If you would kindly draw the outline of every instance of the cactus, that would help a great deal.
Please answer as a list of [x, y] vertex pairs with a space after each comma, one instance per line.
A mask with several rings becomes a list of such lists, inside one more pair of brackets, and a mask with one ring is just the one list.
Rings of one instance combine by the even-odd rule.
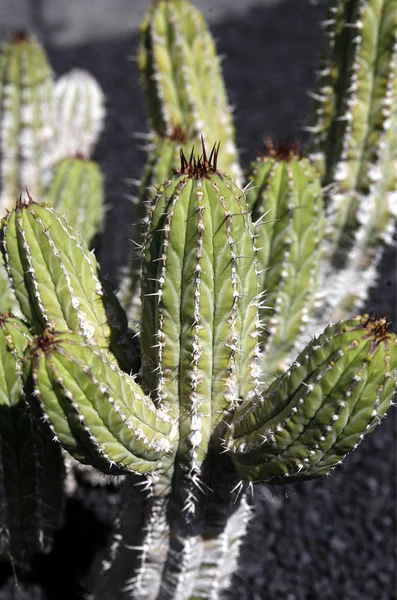
[[90, 73], [81, 69], [74, 69], [57, 79], [54, 89], [56, 121], [58, 125], [56, 134], [57, 140], [56, 156], [58, 160], [79, 154], [85, 158], [91, 157], [104, 125], [105, 109], [105, 100], [104, 95], [98, 83]]
[[[2, 373], [12, 362], [12, 385], [3, 377], [3, 404], [8, 407], [23, 401], [31, 428], [25, 439], [34, 446], [44, 434], [59, 454], [61, 447], [77, 461], [108, 475], [123, 476], [122, 503], [108, 551], [95, 564], [89, 600], [215, 600], [225, 598], [237, 569], [240, 545], [252, 513], [250, 492], [257, 481], [280, 485], [316, 478], [331, 472], [377, 426], [392, 404], [397, 364], [397, 339], [386, 319], [357, 314], [324, 327], [324, 274], [334, 262], [340, 280], [366, 260], [373, 271], [384, 244], [390, 243], [393, 208], [387, 195], [395, 186], [393, 113], [386, 113], [394, 88], [392, 35], [397, 15], [388, 0], [330, 0], [329, 43], [316, 103], [309, 158], [295, 146], [267, 143], [268, 156], [258, 158], [250, 168], [247, 188], [241, 189], [231, 119], [214, 45], [202, 17], [187, 0], [155, 0], [142, 25], [139, 64], [152, 132], [148, 161], [138, 193], [138, 224], [133, 231], [137, 247], [120, 295], [130, 318], [139, 319], [139, 338], [128, 327], [128, 318], [76, 227], [80, 212], [73, 202], [76, 187], [73, 175], [92, 168], [92, 163], [71, 157], [60, 163], [47, 198], [56, 208], [40, 203], [27, 193], [2, 220], [0, 237], [7, 276], [24, 320], [2, 316]], [[12, 479], [5, 476], [8, 424], [0, 423], [0, 489], [9, 511], [1, 523], [6, 552], [18, 563], [23, 547], [12, 503]], [[357, 67], [368, 54], [374, 95], [362, 90], [356, 110], [342, 123], [340, 111], [354, 105]], [[48, 548], [55, 523], [49, 516], [48, 544], [26, 547], [27, 556]], [[21, 524], [42, 503], [38, 491], [31, 506], [21, 509]], [[332, 310], [351, 310], [355, 295], [332, 304]], [[346, 180], [340, 177], [340, 164], [351, 154]], [[67, 190], [67, 216], [58, 191], [63, 184]], [[363, 219], [360, 204], [365, 197], [371, 218]], [[364, 178], [369, 165], [383, 177]], [[303, 344], [303, 336], [313, 330], [312, 340]], [[361, 150], [356, 151], [356, 133], [360, 135]], [[374, 31], [382, 42], [373, 48]], [[92, 225], [92, 209], [87, 208], [87, 221]], [[346, 242], [349, 247], [346, 257], [340, 252]]]
[[46, 57], [40, 46], [34, 39], [20, 32], [12, 35], [2, 51], [0, 68], [0, 213], [12, 207], [20, 194], [28, 187], [31, 194], [39, 199], [50, 179], [54, 157], [55, 125], [53, 90], [53, 74]]
[[241, 183], [242, 177], [234, 136], [234, 130], [231, 113], [220, 69], [220, 60], [217, 56], [214, 42], [201, 13], [191, 4], [183, 0], [169, 1], [153, 2], [141, 26], [141, 40], [138, 58], [143, 90], [147, 104], [149, 120], [152, 128], [159, 135], [171, 135], [175, 127], [180, 127], [189, 138], [199, 139], [203, 134], [209, 147], [221, 140], [222, 146], [219, 158], [220, 167]]
[[[311, 135], [309, 146], [310, 155], [321, 171], [323, 185], [327, 186], [327, 212], [328, 230], [319, 291], [323, 300], [314, 321], [322, 322], [324, 311], [329, 318], [344, 317], [356, 306], [362, 306], [376, 277], [376, 266], [382, 253], [382, 246], [391, 242], [395, 216], [397, 212], [395, 168], [395, 108], [393, 104], [397, 88], [397, 9], [393, 0], [356, 0], [348, 3], [335, 0], [329, 2], [326, 26], [329, 43], [319, 73], [312, 122], [309, 128]], [[346, 280], [356, 282], [353, 295], [344, 289]]]
[[103, 226], [104, 217], [103, 212], [104, 203], [103, 180], [98, 163], [85, 159], [80, 156], [64, 158], [56, 165], [50, 186], [45, 196], [45, 201], [66, 217], [70, 226], [81, 234], [86, 244], [90, 245], [95, 236], [99, 234]]
[[322, 192], [317, 173], [308, 160], [299, 155], [297, 148], [280, 144], [275, 148], [267, 141], [269, 156], [259, 158], [252, 164], [248, 179], [250, 184], [247, 194], [247, 202], [257, 229], [258, 260], [260, 272], [260, 289], [267, 293], [261, 304], [262, 339], [264, 358], [262, 362], [262, 370], [266, 377], [283, 368], [283, 363], [289, 356], [300, 334], [304, 332], [313, 310], [322, 252], [325, 224]]

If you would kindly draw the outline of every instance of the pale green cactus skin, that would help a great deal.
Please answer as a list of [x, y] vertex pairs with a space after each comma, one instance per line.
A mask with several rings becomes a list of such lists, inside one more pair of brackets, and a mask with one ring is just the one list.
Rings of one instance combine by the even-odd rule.
[[136, 209], [135, 220], [131, 237], [134, 242], [123, 280], [122, 286], [119, 290], [118, 297], [129, 318], [134, 324], [134, 328], [139, 328], [139, 323], [141, 316], [141, 292], [140, 288], [141, 268], [141, 254], [144, 237], [147, 227], [150, 203], [159, 188], [168, 180], [174, 169], [179, 167], [181, 150], [188, 156], [192, 149], [192, 141], [188, 141], [184, 133], [179, 128], [175, 128], [171, 136], [154, 136], [148, 150], [148, 159], [139, 186], [137, 196], [132, 198]]
[[57, 161], [78, 154], [86, 158], [91, 158], [104, 126], [104, 121], [106, 112], [104, 94], [98, 82], [91, 74], [84, 70], [75, 68], [57, 79], [54, 86], [55, 110], [57, 129], [56, 135], [57, 141], [56, 153]]
[[149, 119], [153, 130], [160, 135], [171, 135], [175, 127], [179, 127], [186, 133], [187, 137], [199, 140], [202, 134], [208, 147], [212, 147], [216, 143], [221, 142], [219, 166], [240, 184], [243, 178], [238, 161], [233, 122], [221, 71], [220, 60], [216, 53], [215, 43], [200, 12], [191, 3], [184, 0], [160, 0], [151, 6], [141, 26], [141, 41], [138, 60]]
[[6, 270], [3, 264], [0, 264], [0, 313], [4, 314], [10, 312], [12, 308], [13, 302], [12, 294], [10, 289], [10, 285]]
[[95, 162], [79, 156], [62, 159], [56, 166], [51, 183], [45, 197], [45, 201], [59, 213], [65, 216], [69, 224], [75, 231], [79, 232], [86, 245], [90, 246], [95, 237], [102, 231], [104, 220], [104, 198], [103, 179], [99, 165]]
[[[122, 473], [125, 478], [122, 503], [107, 556], [94, 569], [92, 600], [221, 600], [229, 589], [251, 512], [249, 492], [257, 481], [281, 484], [327, 475], [372, 431], [391, 405], [397, 361], [396, 335], [390, 333], [385, 319], [356, 316], [325, 329], [319, 324], [328, 316], [321, 305], [312, 318], [317, 334], [294, 361], [289, 360], [295, 344], [301, 345], [305, 322], [320, 299], [315, 293], [319, 264], [331, 265], [345, 238], [374, 265], [381, 243], [390, 239], [393, 208], [388, 194], [395, 184], [391, 99], [396, 86], [391, 49], [394, 13], [388, 0], [348, 0], [330, 4], [335, 37], [322, 74], [327, 83], [313, 129], [311, 157], [317, 161], [327, 184], [337, 178], [339, 197], [328, 187], [326, 211], [334, 230], [325, 233], [321, 186], [313, 167], [305, 158], [272, 156], [256, 161], [245, 193], [234, 181], [239, 177], [230, 114], [214, 46], [202, 17], [187, 0], [155, 0], [143, 23], [139, 59], [154, 143], [139, 193], [142, 239], [136, 239], [141, 263], [140, 282], [134, 273], [134, 295], [140, 289], [140, 350], [134, 345], [127, 318], [82, 239], [53, 208], [23, 199], [2, 221], [1, 238], [7, 273], [34, 340], [15, 362], [35, 411], [40, 411], [54, 444], [62, 445], [73, 457], [106, 473]], [[199, 156], [172, 137], [178, 127], [195, 142], [202, 134], [207, 144], [222, 142]], [[353, 76], [368, 56], [373, 58], [362, 89]], [[363, 196], [371, 197], [370, 219], [357, 209]], [[383, 34], [377, 59], [372, 35], [375, 31]], [[178, 170], [171, 171], [179, 145], [184, 149]], [[361, 176], [369, 165], [383, 178]], [[345, 179], [341, 175], [346, 157], [353, 159]], [[339, 120], [346, 108], [352, 109], [353, 119]], [[277, 322], [270, 323], [267, 304], [276, 312]], [[368, 77], [380, 85], [368, 94]], [[341, 83], [350, 78], [355, 86], [345, 89]], [[342, 264], [354, 262], [350, 251]]]
[[50, 431], [38, 425], [40, 414], [33, 415], [28, 398], [24, 393], [21, 363], [24, 352], [32, 338], [27, 326], [20, 320], [10, 315], [0, 317], [0, 465], [0, 495], [1, 499], [0, 528], [0, 554], [9, 558], [21, 567], [28, 567], [33, 556], [40, 552], [47, 552], [51, 549], [53, 536], [62, 524], [64, 499], [63, 486], [63, 463], [60, 446], [54, 444]]
[[89, 463], [105, 472], [127, 472], [142, 474], [155, 470], [161, 460], [172, 448], [172, 424], [170, 418], [156, 410], [152, 400], [146, 396], [132, 378], [118, 368], [99, 347], [94, 346], [81, 336], [70, 333], [53, 334], [47, 331], [28, 352], [25, 368], [25, 378], [34, 387], [34, 393], [57, 441], [74, 457], [84, 463]]
[[324, 210], [322, 192], [317, 173], [308, 160], [300, 156], [296, 149], [280, 146], [275, 149], [269, 146], [269, 156], [258, 158], [251, 166], [248, 178], [247, 204], [252, 211], [252, 218], [256, 226], [256, 237], [260, 287], [263, 297], [260, 307], [262, 353], [261, 369], [265, 378], [285, 368], [296, 341], [305, 330], [314, 307], [325, 229]]
[[70, 228], [65, 218], [57, 214], [51, 207], [29, 201], [18, 203], [14, 211], [9, 213], [5, 219], [2, 234], [2, 249], [12, 288], [19, 303], [21, 311], [30, 324], [34, 333], [41, 333], [47, 328], [54, 328], [59, 331], [70, 330], [83, 335], [88, 341], [98, 345], [109, 353], [111, 360], [116, 358], [127, 371], [136, 359], [136, 349], [132, 337], [127, 329], [127, 320], [114, 294], [104, 279], [99, 277], [99, 267], [93, 254], [88, 251], [79, 235]]
[[34, 39], [22, 33], [13, 35], [2, 49], [0, 66], [0, 216], [14, 205], [18, 197], [27, 187], [30, 193], [39, 199], [51, 176], [51, 170], [54, 159], [54, 119], [53, 76], [51, 68], [41, 47]]
[[[391, 243], [397, 208], [397, 192], [395, 174], [395, 119], [393, 100], [396, 96], [397, 42], [397, 8], [394, 0], [355, 0], [340, 2], [333, 0], [329, 4], [326, 26], [329, 43], [319, 74], [319, 79], [315, 93], [314, 115], [309, 129], [311, 136], [309, 145], [310, 155], [322, 172], [324, 185], [328, 186], [327, 197], [327, 213], [328, 231], [319, 291], [324, 300], [316, 319], [317, 327], [321, 327], [322, 315], [332, 319], [345, 318], [354, 307], [361, 306], [376, 278], [376, 267], [385, 245]], [[352, 282], [353, 293], [346, 293], [344, 281]]]
[[355, 449], [362, 440], [379, 422], [391, 404], [395, 389], [395, 382], [392, 375], [397, 366], [397, 337], [387, 331], [386, 320], [374, 322], [367, 316], [359, 317], [328, 327], [320, 337], [313, 340], [298, 357], [288, 372], [269, 387], [259, 402], [255, 400], [244, 404], [236, 411], [226, 438], [227, 447], [234, 453], [234, 464], [244, 479], [262, 480], [274, 483], [282, 483], [317, 477], [327, 473], [343, 460], [347, 453]]

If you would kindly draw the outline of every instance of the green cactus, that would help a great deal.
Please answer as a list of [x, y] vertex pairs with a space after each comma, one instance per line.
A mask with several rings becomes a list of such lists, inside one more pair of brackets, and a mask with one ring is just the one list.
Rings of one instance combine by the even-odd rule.
[[[321, 171], [323, 184], [328, 188], [326, 199], [328, 230], [319, 290], [324, 300], [314, 321], [319, 327], [325, 312], [328, 318], [344, 318], [357, 306], [361, 306], [376, 278], [376, 266], [382, 253], [382, 247], [391, 241], [396, 209], [395, 153], [395, 110], [392, 99], [396, 97], [397, 61], [397, 8], [393, 0], [356, 0], [346, 1], [330, 0], [326, 24], [329, 43], [320, 69], [315, 98], [309, 146], [310, 155]], [[353, 294], [345, 290], [344, 281], [352, 281]]]
[[[393, 64], [396, 12], [388, 0], [329, 0], [329, 42], [316, 100], [309, 154], [314, 162], [292, 147], [268, 144], [269, 155], [253, 162], [245, 190], [236, 183], [240, 178], [230, 114], [214, 46], [204, 20], [188, 0], [155, 0], [142, 25], [139, 62], [152, 130], [152, 145], [138, 194], [138, 223], [134, 232], [140, 269], [130, 266], [120, 294], [127, 316], [79, 234], [73, 228], [81, 208], [91, 226], [96, 209], [73, 203], [82, 171], [93, 164], [70, 157], [59, 166], [48, 199], [62, 211], [66, 210], [58, 190], [65, 185], [70, 223], [52, 207], [24, 197], [3, 217], [0, 238], [7, 275], [26, 324], [8, 316], [2, 317], [3, 406], [29, 401], [29, 445], [45, 434], [59, 455], [61, 446], [75, 459], [106, 474], [123, 474], [122, 503], [108, 551], [95, 565], [90, 600], [221, 600], [230, 588], [251, 511], [250, 490], [256, 482], [283, 484], [302, 481], [329, 473], [376, 427], [392, 404], [397, 364], [397, 340], [385, 318], [356, 315], [325, 328], [329, 310], [353, 309], [355, 291], [325, 305], [321, 297], [333, 281], [340, 282], [366, 261], [373, 272], [384, 244], [390, 243], [395, 189], [394, 113], [389, 109], [396, 83]], [[16, 561], [23, 550], [19, 526], [41, 503], [33, 493], [36, 504], [21, 509], [20, 523], [11, 508], [1, 523], [5, 550]], [[8, 423], [0, 423], [0, 492], [10, 508], [14, 478], [5, 479], [4, 447], [19, 452], [19, 445], [7, 447]], [[139, 320], [139, 339], [128, 329], [128, 317]], [[367, 69], [362, 89], [356, 79], [366, 59]], [[327, 186], [324, 199], [320, 177], [312, 163], [316, 163]], [[11, 361], [13, 378], [10, 386], [6, 375]], [[296, 358], [291, 356], [296, 346], [305, 346]], [[315, 333], [309, 343], [301, 341], [308, 332]], [[32, 544], [26, 555], [44, 548]], [[49, 529], [58, 526], [49, 516]], [[368, 214], [363, 217], [363, 198]]]
[[259, 157], [253, 164], [248, 177], [250, 184], [247, 194], [247, 203], [252, 212], [252, 219], [256, 224], [256, 238], [260, 276], [260, 290], [264, 295], [260, 313], [262, 329], [261, 338], [264, 356], [261, 367], [265, 377], [285, 368], [285, 364], [298, 338], [304, 331], [313, 311], [325, 229], [325, 222], [322, 192], [317, 173], [308, 160], [299, 155], [297, 148], [279, 144], [275, 149], [268, 140], [269, 157]]
[[100, 233], [103, 227], [104, 215], [104, 201], [103, 180], [99, 165], [93, 161], [85, 159], [81, 156], [76, 156], [63, 159], [56, 165], [51, 183], [45, 197], [45, 202], [51, 205], [59, 213], [66, 217], [70, 226], [81, 234], [85, 242], [89, 246], [96, 235]]
[[217, 56], [214, 41], [201, 14], [191, 3], [184, 0], [161, 0], [152, 4], [141, 26], [141, 42], [139, 50], [138, 61], [150, 124], [154, 131], [159, 135], [171, 135], [175, 127], [180, 127], [189, 138], [199, 139], [203, 135], [209, 147], [221, 140], [222, 146], [219, 158], [220, 167], [241, 183], [242, 177], [237, 150], [234, 139], [234, 128], [220, 67], [220, 60]]
[[57, 142], [56, 155], [58, 160], [79, 154], [85, 158], [91, 157], [104, 125], [105, 112], [105, 100], [104, 95], [97, 81], [91, 74], [84, 70], [76, 68], [58, 78], [54, 87], [55, 111], [57, 127], [56, 138]]
[[40, 46], [34, 39], [20, 32], [12, 35], [3, 48], [0, 61], [0, 215], [13, 206], [20, 194], [28, 187], [30, 193], [39, 199], [51, 177], [51, 170], [54, 158], [54, 123], [53, 74], [46, 57]]

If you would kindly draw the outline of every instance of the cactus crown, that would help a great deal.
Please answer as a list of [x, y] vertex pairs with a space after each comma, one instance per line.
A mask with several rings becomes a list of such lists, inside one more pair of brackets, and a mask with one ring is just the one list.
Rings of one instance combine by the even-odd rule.
[[194, 148], [193, 146], [189, 158], [186, 157], [182, 148], [180, 151], [180, 168], [173, 171], [176, 173], [184, 174], [191, 178], [205, 178], [218, 171], [218, 161], [220, 142], [219, 142], [213, 146], [208, 157], [203, 138], [202, 139], [202, 154], [198, 156], [195, 155]]

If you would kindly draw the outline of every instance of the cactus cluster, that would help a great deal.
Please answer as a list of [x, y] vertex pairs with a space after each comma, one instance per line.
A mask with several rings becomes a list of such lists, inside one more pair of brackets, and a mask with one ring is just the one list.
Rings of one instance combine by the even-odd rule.
[[[102, 124], [103, 102], [99, 87], [89, 76], [76, 71], [54, 83], [41, 51], [26, 35], [14, 35], [2, 53], [0, 95], [10, 98], [26, 86], [31, 104], [0, 102], [0, 136], [15, 118], [10, 156], [6, 134], [0, 139], [1, 191], [14, 201], [2, 218], [0, 237], [4, 269], [5, 306], [12, 297], [18, 316], [5, 309], [0, 319], [0, 494], [2, 498], [0, 550], [25, 569], [34, 553], [50, 550], [52, 536], [62, 521], [64, 466], [71, 459], [109, 475], [123, 475], [122, 506], [108, 551], [100, 561], [89, 597], [93, 600], [213, 600], [225, 598], [238, 565], [239, 548], [252, 512], [249, 492], [256, 481], [281, 485], [327, 475], [376, 427], [392, 404], [397, 366], [397, 339], [385, 317], [354, 314], [373, 280], [367, 278], [347, 293], [366, 260], [372, 278], [384, 245], [390, 242], [396, 198], [393, 97], [396, 79], [397, 11], [392, 0], [329, 0], [328, 43], [319, 77], [308, 149], [267, 140], [267, 153], [251, 164], [243, 189], [232, 121], [214, 42], [202, 16], [188, 0], [155, 0], [143, 20], [138, 60], [151, 130], [149, 157], [139, 189], [133, 251], [118, 295], [109, 287], [89, 246], [101, 226], [102, 182], [98, 166], [89, 159]], [[21, 149], [27, 136], [34, 141], [46, 127], [54, 149], [34, 152], [34, 162]], [[40, 112], [45, 93], [53, 104], [46, 121]], [[26, 75], [23, 53], [28, 44], [34, 45]], [[38, 188], [24, 173], [37, 171]], [[340, 312], [344, 318], [331, 325], [328, 318]]]

